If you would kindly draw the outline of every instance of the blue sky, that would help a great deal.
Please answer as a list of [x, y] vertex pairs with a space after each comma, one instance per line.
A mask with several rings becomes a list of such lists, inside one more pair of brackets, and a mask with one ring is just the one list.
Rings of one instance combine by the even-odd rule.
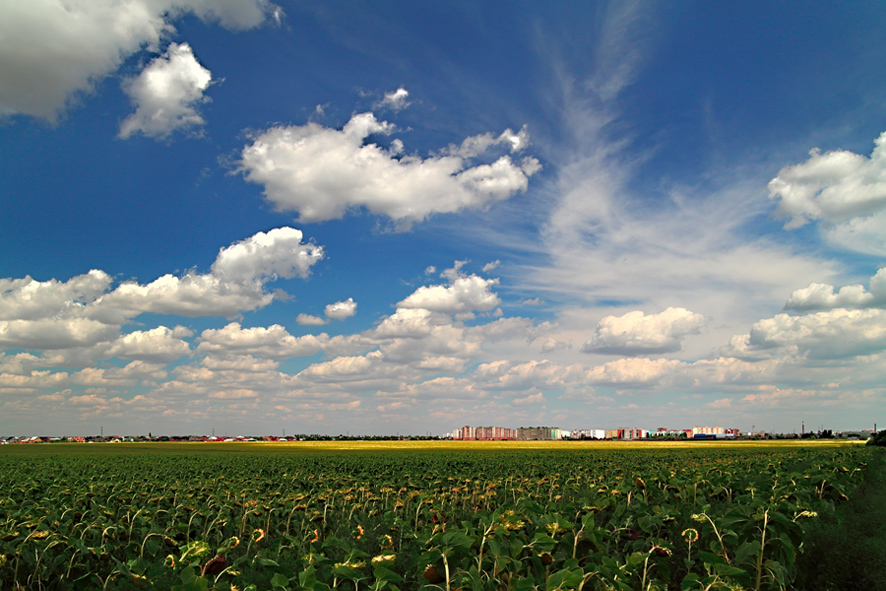
[[0, 155], [0, 434], [148, 433], [446, 433], [464, 424], [577, 428], [726, 426], [791, 432], [805, 425], [835, 429], [871, 428], [886, 400], [886, 101], [885, 12], [869, 3], [476, 3], [270, 2], [263, 0], [0, 1]]

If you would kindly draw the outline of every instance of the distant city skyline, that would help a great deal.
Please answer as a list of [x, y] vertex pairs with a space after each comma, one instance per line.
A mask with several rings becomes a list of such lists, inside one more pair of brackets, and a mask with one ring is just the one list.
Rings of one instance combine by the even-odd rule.
[[0, 434], [143, 433], [447, 433], [459, 425], [670, 426], [707, 424], [789, 433], [809, 424], [835, 430], [870, 428], [886, 407], [886, 50], [882, 42], [886, 13], [878, 4], [668, 3], [662, 2], [454, 3], [296, 2], [289, 0], [31, 0], [0, 3]]

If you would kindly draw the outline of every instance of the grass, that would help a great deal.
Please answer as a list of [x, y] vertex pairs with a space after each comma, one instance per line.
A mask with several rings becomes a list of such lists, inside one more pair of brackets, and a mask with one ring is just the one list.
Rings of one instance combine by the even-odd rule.
[[811, 526], [805, 550], [797, 562], [797, 579], [795, 585], [796, 591], [886, 591], [886, 450], [873, 454], [867, 470], [865, 480], [849, 502], [835, 510], [821, 516], [820, 520]]

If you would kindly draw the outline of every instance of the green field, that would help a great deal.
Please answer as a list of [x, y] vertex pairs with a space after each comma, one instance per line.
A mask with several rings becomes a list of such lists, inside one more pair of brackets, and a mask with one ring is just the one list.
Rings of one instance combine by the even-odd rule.
[[561, 589], [792, 589], [812, 530], [859, 495], [870, 466], [883, 460], [876, 451], [853, 443], [792, 441], [788, 442], [380, 442], [336, 441], [288, 443], [181, 443], [9, 445], [0, 447], [0, 589], [251, 589], [261, 590], [389, 589], [552, 590]]

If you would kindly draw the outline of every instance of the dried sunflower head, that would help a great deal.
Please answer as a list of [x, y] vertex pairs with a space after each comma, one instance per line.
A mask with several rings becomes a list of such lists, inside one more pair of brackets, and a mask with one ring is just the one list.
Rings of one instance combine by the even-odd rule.
[[216, 555], [215, 557], [205, 563], [201, 571], [201, 576], [212, 576], [217, 575], [227, 568], [227, 562], [224, 556], [220, 555]]

